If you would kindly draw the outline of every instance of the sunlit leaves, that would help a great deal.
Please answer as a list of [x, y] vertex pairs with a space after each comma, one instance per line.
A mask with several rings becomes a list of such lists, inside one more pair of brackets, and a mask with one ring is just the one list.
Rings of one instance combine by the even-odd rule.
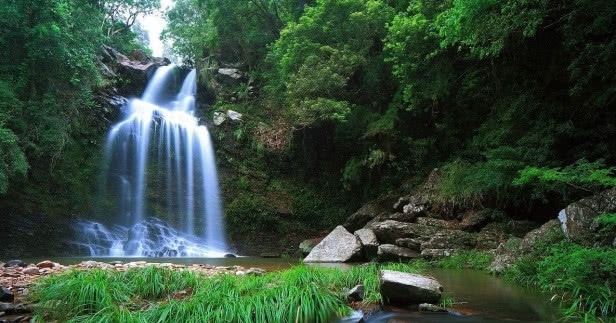
[[534, 36], [538, 27], [543, 21], [547, 4], [547, 0], [510, 0], [506, 1], [488, 0], [454, 0], [452, 6], [438, 15], [436, 24], [441, 40], [441, 47], [456, 46], [461, 50], [469, 50], [472, 55], [481, 58], [496, 56], [500, 54], [506, 42], [513, 38], [528, 37]]
[[556, 192], [565, 195], [568, 189], [573, 191], [577, 191], [581, 190], [587, 193], [592, 192], [597, 192], [603, 189], [616, 187], [616, 167], [610, 166], [606, 166], [604, 160], [597, 160], [593, 162], [583, 159], [581, 159], [570, 165], [563, 167], [556, 167], [552, 168], [546, 167], [528, 166], [521, 170], [513, 183], [519, 186], [528, 186], [532, 188], [533, 194], [537, 197], [543, 197], [550, 192]]
[[98, 0], [97, 3], [98, 7], [102, 9], [104, 14], [100, 28], [105, 30], [107, 36], [111, 37], [119, 33], [127, 31], [136, 21], [137, 17], [153, 13], [156, 10], [160, 8], [160, 0]]
[[174, 51], [182, 57], [197, 60], [214, 58], [225, 63], [236, 63], [247, 65], [251, 70], [258, 69], [265, 55], [267, 45], [276, 40], [284, 23], [284, 19], [289, 19], [288, 1], [270, 0], [223, 0], [179, 0], [168, 13], [169, 25], [162, 35], [166, 39], [172, 40], [174, 44]]
[[177, 0], [173, 8], [167, 12], [167, 28], [163, 31], [162, 38], [173, 42], [173, 52], [179, 55], [185, 59], [194, 59], [200, 56], [203, 47], [212, 49], [217, 46], [216, 41], [217, 30], [211, 19], [206, 16], [206, 10], [200, 10], [195, 1], [191, 0]]
[[318, 1], [314, 7], [308, 7], [297, 23], [290, 23], [281, 31], [281, 35], [272, 48], [269, 59], [275, 65], [276, 75], [269, 80], [280, 96], [286, 96], [290, 114], [315, 115], [309, 119], [304, 118], [298, 125], [306, 125], [318, 120], [330, 119], [343, 121], [350, 112], [350, 99], [347, 89], [350, 78], [356, 70], [366, 67], [371, 49], [379, 44], [385, 32], [385, 26], [393, 14], [393, 9], [377, 1], [344, 0], [346, 1]]
[[442, 4], [435, 2], [412, 1], [407, 11], [396, 15], [388, 26], [388, 32], [385, 43], [386, 60], [393, 64], [393, 73], [400, 81], [400, 91], [410, 111], [420, 109], [426, 100], [434, 101], [448, 93], [450, 73], [450, 67], [456, 59], [443, 55], [439, 56], [439, 39], [432, 22], [435, 16], [441, 9]]

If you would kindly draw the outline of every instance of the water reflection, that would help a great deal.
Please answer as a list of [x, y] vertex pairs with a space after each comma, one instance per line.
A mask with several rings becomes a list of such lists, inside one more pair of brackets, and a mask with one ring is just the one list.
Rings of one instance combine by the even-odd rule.
[[338, 323], [466, 323], [509, 323], [513, 322], [542, 323], [551, 322], [557, 319], [555, 308], [549, 302], [549, 297], [536, 290], [516, 286], [484, 272], [468, 270], [453, 270], [431, 269], [428, 274], [438, 280], [444, 288], [444, 297], [452, 298], [455, 303], [451, 309], [451, 313], [428, 313], [395, 309], [386, 309], [375, 314], [363, 316], [361, 312], [355, 312], [349, 317], [338, 321]]
[[444, 296], [452, 298], [457, 304], [454, 309], [464, 314], [484, 316], [485, 320], [477, 322], [491, 322], [492, 317], [504, 322], [516, 321], [523, 322], [534, 322], [549, 321], [554, 318], [554, 309], [549, 302], [549, 297], [537, 290], [517, 286], [485, 272], [468, 270], [438, 270], [434, 269], [429, 272], [445, 287]]

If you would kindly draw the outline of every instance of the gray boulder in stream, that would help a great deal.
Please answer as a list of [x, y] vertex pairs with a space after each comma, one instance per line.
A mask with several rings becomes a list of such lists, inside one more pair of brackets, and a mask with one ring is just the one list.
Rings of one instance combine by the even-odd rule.
[[443, 288], [438, 281], [428, 277], [420, 275], [408, 273], [389, 270], [380, 270], [380, 291], [382, 299], [385, 304], [404, 305], [408, 305], [426, 303], [430, 303], [434, 304], [439, 302], [442, 294]]
[[338, 226], [318, 244], [314, 247], [308, 255], [303, 261], [306, 262], [348, 262], [360, 259], [361, 257], [362, 246], [358, 238], [354, 235], [350, 233], [342, 226]]

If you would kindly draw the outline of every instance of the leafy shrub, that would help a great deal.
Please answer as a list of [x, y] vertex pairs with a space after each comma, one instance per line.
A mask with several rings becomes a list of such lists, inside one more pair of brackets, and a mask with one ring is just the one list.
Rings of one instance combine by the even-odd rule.
[[550, 192], [557, 192], [563, 194], [563, 199], [568, 199], [567, 195], [576, 196], [566, 193], [571, 191], [586, 194], [596, 192], [606, 188], [616, 187], [616, 178], [614, 174], [616, 167], [605, 167], [605, 161], [600, 159], [593, 162], [590, 162], [584, 159], [580, 159], [571, 165], [564, 167], [559, 167], [553, 168], [528, 166], [521, 171], [514, 181], [514, 185], [521, 186], [527, 186], [531, 188], [535, 198], [543, 198]]
[[529, 259], [517, 263], [516, 268], [519, 279], [526, 276], [527, 285], [532, 275], [536, 277], [536, 284], [542, 289], [556, 292], [555, 298], [560, 299], [565, 307], [565, 315], [573, 317], [586, 317], [585, 321], [591, 320], [591, 318], [610, 317], [614, 318], [616, 314], [616, 300], [614, 292], [616, 288], [616, 249], [587, 248], [564, 241], [553, 246], [547, 256], [538, 262], [534, 269]]
[[438, 185], [438, 194], [437, 198], [444, 201], [454, 199], [458, 204], [465, 205], [470, 205], [477, 204], [484, 199], [490, 199], [496, 201], [507, 201], [511, 200], [515, 192], [512, 182], [518, 171], [522, 169], [524, 165], [518, 151], [510, 147], [502, 147], [488, 151], [485, 155], [485, 161], [473, 163], [463, 160], [457, 160], [449, 163], [443, 166], [443, 176]]

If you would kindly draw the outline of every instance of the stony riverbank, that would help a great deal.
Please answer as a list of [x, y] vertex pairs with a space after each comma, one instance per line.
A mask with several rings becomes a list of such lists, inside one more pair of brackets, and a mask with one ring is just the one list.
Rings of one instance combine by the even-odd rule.
[[73, 265], [64, 265], [47, 260], [34, 264], [27, 264], [19, 260], [11, 260], [6, 263], [0, 262], [0, 323], [27, 322], [31, 320], [31, 306], [24, 300], [29, 288], [40, 278], [73, 270], [86, 270], [96, 268], [111, 270], [124, 271], [134, 268], [141, 268], [152, 265], [153, 266], [171, 268], [177, 270], [190, 270], [202, 274], [205, 278], [216, 274], [247, 275], [260, 275], [265, 273], [265, 269], [255, 268], [247, 268], [240, 266], [217, 266], [205, 264], [197, 264], [187, 265], [168, 263], [157, 263], [142, 261], [126, 262], [110, 262], [86, 261]]

